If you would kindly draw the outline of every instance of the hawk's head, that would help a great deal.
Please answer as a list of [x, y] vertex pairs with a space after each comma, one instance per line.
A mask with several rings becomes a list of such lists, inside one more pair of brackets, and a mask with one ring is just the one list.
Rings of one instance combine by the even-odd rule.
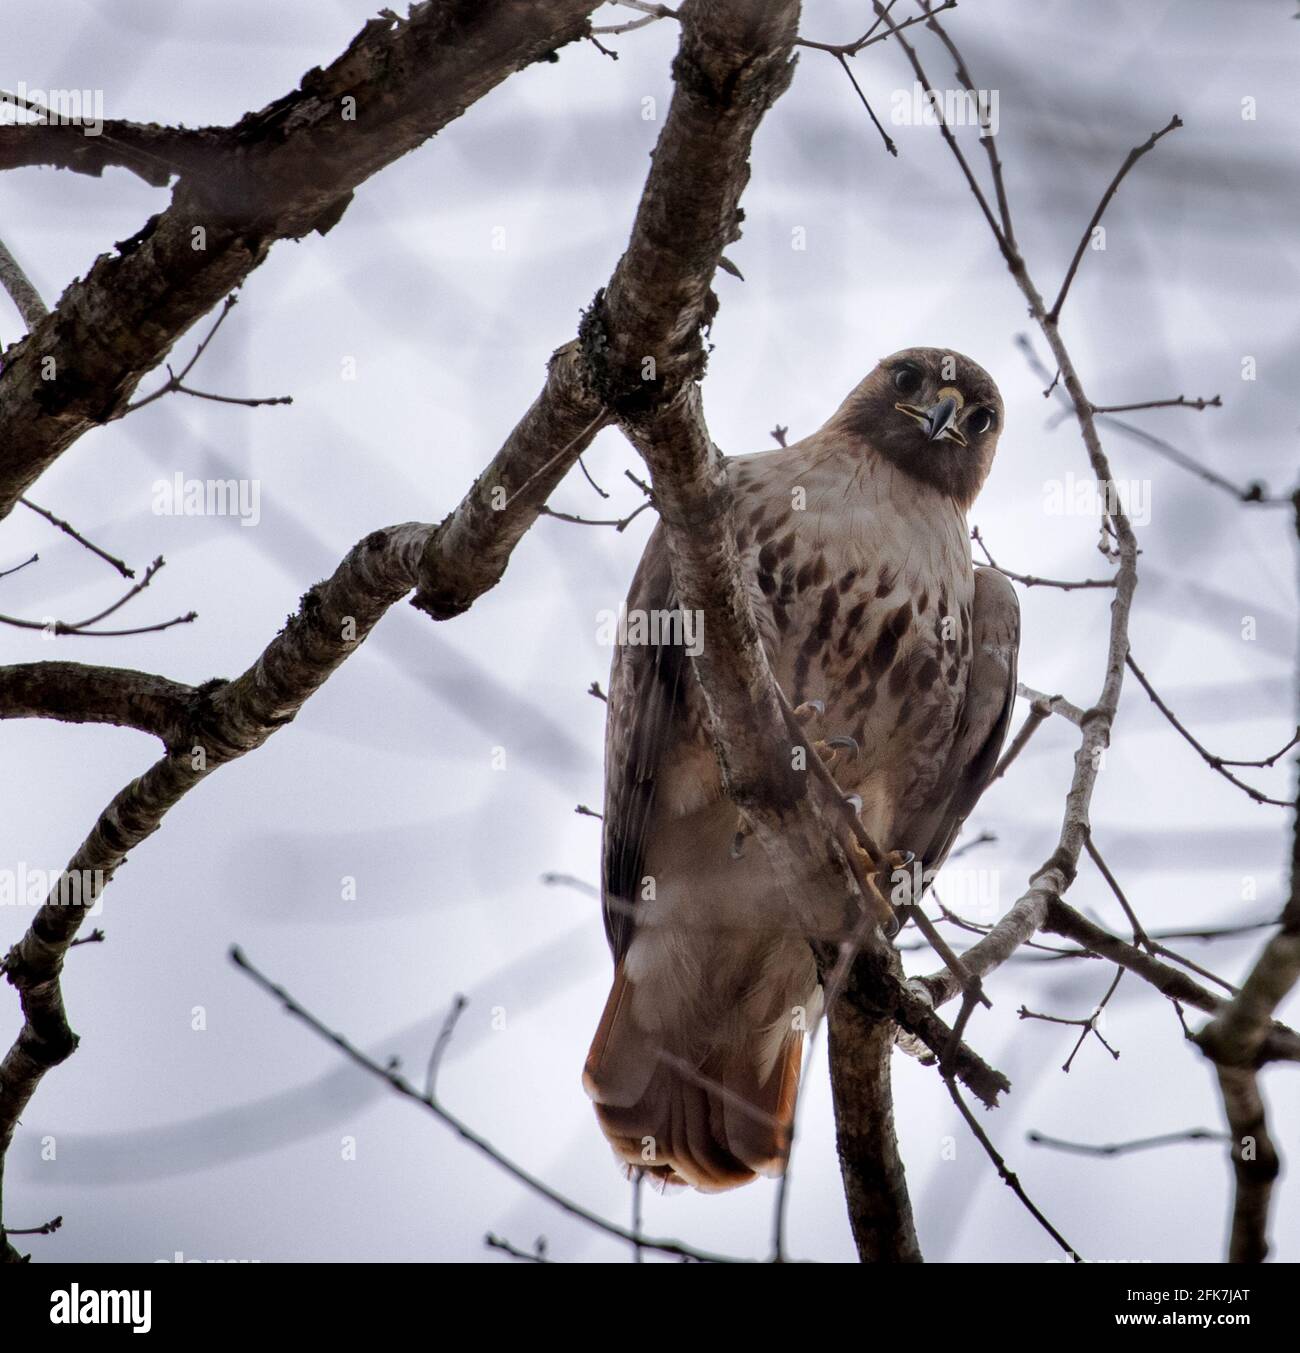
[[989, 472], [1002, 425], [1003, 404], [995, 383], [985, 370], [962, 354], [936, 348], [908, 348], [884, 359], [844, 402], [834, 421], [837, 428], [859, 435], [876, 451], [908, 475], [954, 498], [964, 509], [972, 503]]

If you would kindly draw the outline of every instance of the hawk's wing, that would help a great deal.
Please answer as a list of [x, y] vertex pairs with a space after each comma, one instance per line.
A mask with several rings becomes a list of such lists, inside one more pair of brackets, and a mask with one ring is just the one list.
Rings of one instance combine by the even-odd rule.
[[[661, 762], [684, 712], [689, 678], [688, 659], [682, 644], [617, 646], [611, 672], [606, 736], [602, 895], [606, 930], [616, 963], [626, 954], [635, 926], [634, 910], [644, 871], [646, 840], [654, 805]], [[662, 611], [675, 607], [669, 561], [661, 526], [656, 525], [635, 575], [627, 600], [627, 610]]]
[[971, 616], [972, 654], [964, 704], [940, 784], [948, 787], [948, 795], [921, 812], [899, 832], [899, 844], [916, 852], [926, 871], [940, 868], [963, 823], [990, 782], [1007, 733], [1017, 690], [1017, 659], [1020, 636], [1019, 602], [1012, 583], [993, 567], [976, 568]]

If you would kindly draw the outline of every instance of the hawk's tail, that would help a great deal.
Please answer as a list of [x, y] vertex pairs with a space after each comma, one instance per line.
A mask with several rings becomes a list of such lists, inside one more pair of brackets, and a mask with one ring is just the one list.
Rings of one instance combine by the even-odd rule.
[[702, 1191], [715, 1193], [750, 1182], [757, 1174], [772, 1176], [783, 1174], [790, 1144], [802, 1049], [802, 1033], [792, 1031], [781, 1043], [767, 1076], [763, 1077], [764, 1045], [771, 1042], [770, 1031], [755, 1029], [751, 1038], [716, 1045], [699, 1067], [666, 1051], [662, 1037], [639, 1026], [633, 1016], [632, 986], [619, 963], [614, 983], [584, 1068], [583, 1085], [594, 1101], [598, 1121], [620, 1160], [673, 1184], [689, 1184]]

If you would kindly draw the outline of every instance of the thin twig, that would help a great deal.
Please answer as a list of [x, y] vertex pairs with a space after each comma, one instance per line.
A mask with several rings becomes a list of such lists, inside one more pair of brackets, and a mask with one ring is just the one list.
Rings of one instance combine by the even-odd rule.
[[1108, 406], [1092, 405], [1092, 413], [1097, 414], [1113, 414], [1132, 411], [1173, 407], [1182, 407], [1202, 411], [1209, 408], [1222, 408], [1221, 396], [1217, 395], [1207, 399], [1202, 397], [1190, 399], [1182, 395], [1169, 399]]
[[1068, 1018], [1030, 1011], [1023, 1004], [1017, 1012], [1020, 1020], [1034, 1020], [1078, 1027], [1082, 1030], [1077, 1041], [1062, 1067], [1063, 1071], [1068, 1074], [1074, 1060], [1090, 1033], [1094, 1035], [1116, 1061], [1121, 1054], [1110, 1045], [1097, 1028], [1097, 1021], [1116, 990], [1124, 974], [1124, 969], [1117, 966], [1115, 976], [1109, 988], [1090, 1016], [1083, 1018]]
[[198, 390], [184, 384], [186, 378], [201, 358], [225, 319], [238, 301], [237, 294], [228, 295], [222, 309], [208, 332], [178, 375], [167, 365], [168, 380], [157, 389], [126, 406], [125, 413], [134, 412], [171, 393], [178, 393], [205, 400], [248, 407], [259, 407], [273, 405], [289, 405], [293, 403], [292, 396], [260, 397], [233, 397]]
[[1131, 150], [1104, 193], [1088, 225], [1085, 229], [1070, 264], [1057, 297], [1045, 318], [1054, 326], [1059, 318], [1061, 310], [1085, 252], [1096, 228], [1123, 180], [1136, 163], [1164, 137], [1184, 124], [1176, 113], [1164, 128], [1152, 134], [1145, 142]]
[[858, 97], [880, 135], [887, 150], [893, 156], [898, 157], [897, 146], [880, 122], [861, 88], [848, 63], [847, 57], [841, 52], [836, 52], [835, 56], [851, 83]]
[[[801, 38], [797, 38], [794, 45], [828, 52], [838, 57], [853, 56], [867, 47], [888, 40], [892, 33], [876, 33], [882, 22], [879, 18], [859, 39], [849, 43], [839, 44], [826, 43]], [[901, 21], [895, 27], [895, 31], [902, 31], [917, 24], [927, 22], [930, 14], [921, 14]], [[959, 0], [945, 0], [942, 4], [929, 13], [936, 14], [956, 7]], [[892, 8], [896, 0], [888, 0], [887, 10]]]
[[1093, 1156], [1110, 1157], [1192, 1141], [1225, 1141], [1229, 1139], [1227, 1133], [1203, 1128], [1194, 1128], [1183, 1131], [1163, 1134], [1121, 1142], [1094, 1145], [1055, 1138], [1034, 1130], [1027, 1132], [1026, 1139], [1029, 1143], [1074, 1154]]
[[286, 1012], [337, 1048], [348, 1060], [387, 1084], [400, 1096], [419, 1104], [466, 1142], [527, 1188], [560, 1208], [606, 1234], [630, 1243], [636, 1240], [645, 1248], [703, 1262], [739, 1262], [728, 1257], [703, 1251], [674, 1240], [635, 1237], [631, 1231], [592, 1212], [556, 1191], [507, 1157], [443, 1106], [436, 1096], [436, 1084], [422, 1094], [394, 1066], [381, 1064], [353, 1044], [342, 1034], [332, 1030], [297, 1001], [286, 989], [272, 981], [252, 964], [237, 945], [228, 951], [231, 962], [264, 991], [279, 1001]]
[[1004, 1160], [965, 1103], [953, 1078], [945, 1077], [945, 1083], [954, 1102], [968, 1126], [996, 1168], [1000, 1176], [1034, 1218], [1075, 1263], [1083, 1262], [1080, 1256], [1030, 1199], [1015, 1173], [1010, 1170]]
[[23, 629], [42, 631], [55, 636], [102, 637], [121, 637], [161, 631], [176, 625], [190, 623], [197, 618], [197, 612], [192, 611], [169, 620], [151, 625], [118, 630], [97, 630], [89, 628], [118, 611], [148, 586], [159, 569], [164, 566], [165, 560], [160, 556], [149, 566], [144, 576], [116, 601], [102, 611], [82, 621], [71, 624], [59, 620], [39, 621], [0, 615], [0, 623]]
[[460, 1017], [468, 1003], [466, 997], [458, 993], [453, 999], [452, 1004], [436, 1039], [431, 1053], [426, 1072], [426, 1097], [433, 1097], [442, 1058], [451, 1040]]
[[621, 534], [642, 512], [651, 508], [652, 504], [648, 501], [642, 503], [625, 516], [618, 519], [590, 519], [556, 510], [544, 505], [538, 508], [539, 515], [548, 516], [572, 524], [601, 527], [611, 527]]
[[64, 520], [22, 496], [19, 501], [22, 505], [43, 517], [53, 525], [115, 568], [121, 576], [132, 580], [135, 576], [135, 571], [118, 558], [110, 554], [90, 541]]
[[535, 1243], [534, 1251], [525, 1251], [515, 1246], [505, 1239], [490, 1232], [484, 1236], [484, 1243], [489, 1248], [504, 1252], [511, 1257], [521, 1261], [538, 1264], [545, 1264], [553, 1262], [546, 1257], [546, 1243], [544, 1237], [539, 1237]]
[[1179, 720], [1157, 692], [1129, 653], [1126, 660], [1128, 666], [1153, 702], [1169, 722], [1210, 767], [1258, 803], [1288, 808], [1293, 806], [1289, 801], [1273, 798], [1236, 777], [1228, 770], [1228, 766], [1268, 768], [1300, 742], [1300, 728], [1282, 748], [1271, 756], [1256, 761], [1234, 760], [1219, 757], [1209, 752]]
[[644, 1233], [642, 1208], [645, 1171], [639, 1167], [632, 1171], [631, 1184], [632, 1208], [633, 1262], [639, 1264], [645, 1262], [641, 1237]]
[[55, 1217], [48, 1222], [40, 1226], [32, 1228], [4, 1228], [0, 1235], [0, 1239], [6, 1236], [23, 1235], [46, 1235], [54, 1233], [64, 1224], [62, 1215]]
[[1028, 715], [998, 763], [991, 778], [991, 782], [1001, 778], [1010, 766], [1017, 759], [1037, 730], [1052, 713], [1051, 703], [1047, 700], [1033, 700]]
[[180, 373], [179, 377], [173, 376], [169, 382], [150, 394], [127, 405], [126, 412], [135, 411], [161, 398], [174, 388], [173, 381], [178, 380], [183, 381], [201, 358], [225, 320], [238, 301], [238, 295], [232, 292], [226, 298], [222, 308], [207, 334], [198, 345], [195, 351]]
[[995, 568], [1005, 576], [1027, 587], [1045, 586], [1066, 591], [1082, 589], [1114, 588], [1118, 582], [1114, 577], [1100, 580], [1090, 579], [1075, 581], [1064, 581], [1045, 578], [1013, 572], [998, 564], [992, 557], [981, 535], [978, 527], [973, 527], [971, 535], [972, 540], [979, 545], [989, 565]]
[[579, 468], [589, 484], [601, 499], [608, 499], [611, 495], [602, 488], [595, 480], [586, 467], [584, 457], [580, 454], [576, 459]]
[[[1100, 419], [1109, 427], [1144, 446], [1205, 482], [1227, 493], [1240, 503], [1264, 506], [1290, 505], [1291, 497], [1271, 495], [1264, 481], [1256, 479], [1241, 486], [1203, 465], [1193, 457], [1147, 430], [1110, 414], [1100, 414]], [[1027, 363], [1040, 379], [1049, 379], [1049, 373], [1026, 334], [1016, 334], [1015, 342], [1025, 356]], [[1065, 412], [1073, 412], [1068, 397], [1062, 390], [1060, 398]], [[1045, 397], [1051, 394], [1059, 377], [1059, 371], [1050, 386], [1043, 392]]]
[[10, 576], [39, 561], [39, 556], [36, 552], [29, 558], [14, 566], [4, 570], [0, 570], [0, 578]]
[[1156, 940], [1146, 932], [1118, 881], [1098, 850], [1090, 830], [1085, 842], [1086, 849], [1124, 911], [1133, 932], [1133, 944], [1145, 949], [1154, 956], [1163, 957], [1179, 964], [1222, 987], [1231, 994], [1235, 994], [1237, 989], [1229, 982]]
[[679, 19], [678, 12], [663, 4], [647, 3], [643, 0], [613, 0], [613, 2], [641, 13], [643, 17], [622, 24], [594, 27], [589, 31], [594, 34], [614, 36], [634, 31], [663, 19]]

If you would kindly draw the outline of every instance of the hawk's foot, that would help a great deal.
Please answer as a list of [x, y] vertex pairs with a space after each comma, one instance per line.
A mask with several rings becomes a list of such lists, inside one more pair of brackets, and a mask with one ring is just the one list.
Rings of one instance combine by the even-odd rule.
[[753, 825], [743, 812], [737, 812], [737, 826], [730, 849], [731, 858], [737, 860], [742, 858], [747, 840], [753, 833]]
[[826, 711], [824, 702], [819, 699], [802, 703], [793, 710], [796, 721], [810, 736], [810, 746], [833, 776], [846, 770], [861, 757], [861, 748], [856, 739], [846, 734], [826, 736], [824, 727]]

